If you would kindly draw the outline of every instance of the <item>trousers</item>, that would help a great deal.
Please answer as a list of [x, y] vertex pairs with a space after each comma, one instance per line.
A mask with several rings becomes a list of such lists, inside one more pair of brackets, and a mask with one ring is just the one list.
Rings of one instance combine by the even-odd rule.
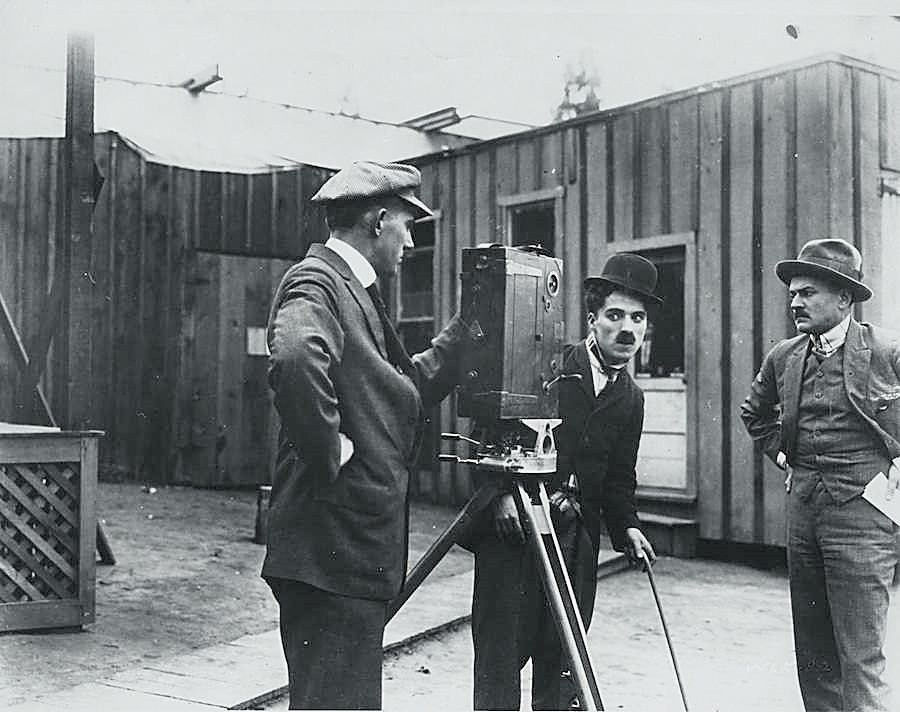
[[[483, 537], [475, 546], [475, 579], [472, 610], [472, 632], [475, 657], [473, 705], [475, 710], [502, 710], [519, 709], [521, 701], [521, 670], [530, 658], [532, 662], [532, 710], [567, 710], [576, 698], [576, 688], [568, 671], [554, 619], [546, 599], [539, 573], [539, 567], [530, 545], [501, 541], [491, 533]], [[596, 591], [597, 552], [581, 521], [575, 520], [566, 525], [554, 523], [580, 612], [586, 628], [591, 619]]]
[[290, 709], [380, 709], [382, 701], [383, 636], [387, 602], [342, 596], [296, 581], [274, 578], [266, 578], [279, 605], [281, 639], [288, 670]]
[[805, 497], [791, 492], [788, 505], [788, 562], [795, 651], [801, 695], [807, 712], [881, 712], [890, 709], [889, 690], [884, 675], [886, 661], [883, 652], [894, 568], [897, 562], [895, 536], [897, 528], [891, 520], [862, 498], [856, 497], [838, 506], [820, 481]]

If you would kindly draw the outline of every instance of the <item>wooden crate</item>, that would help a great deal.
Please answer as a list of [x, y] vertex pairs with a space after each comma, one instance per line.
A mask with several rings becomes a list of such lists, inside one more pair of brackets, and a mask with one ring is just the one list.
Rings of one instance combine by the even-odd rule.
[[82, 626], [94, 621], [95, 601], [96, 492], [98, 439], [100, 432], [67, 432], [52, 428], [0, 423], [0, 631]]

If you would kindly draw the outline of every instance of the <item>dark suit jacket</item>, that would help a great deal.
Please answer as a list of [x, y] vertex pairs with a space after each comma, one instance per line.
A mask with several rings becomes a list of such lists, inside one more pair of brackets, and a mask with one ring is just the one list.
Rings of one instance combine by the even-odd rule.
[[598, 548], [603, 519], [614, 548], [621, 551], [626, 547], [625, 530], [630, 527], [640, 527], [635, 502], [636, 474], [635, 467], [643, 424], [644, 394], [627, 372], [622, 372], [600, 401], [594, 397], [592, 376], [585, 340], [568, 348], [564, 358], [563, 373], [581, 375], [581, 380], [562, 380], [559, 386], [559, 411], [563, 422], [554, 431], [558, 452], [558, 477], [563, 483], [572, 471], [577, 476], [585, 525], [594, 544]]
[[[408, 476], [421, 438], [423, 410], [447, 394], [458, 381], [458, 366], [468, 331], [457, 317], [432, 341], [432, 348], [412, 358], [417, 370], [414, 380], [400, 373], [387, 359], [383, 329], [371, 299], [342, 257], [322, 245], [312, 244], [306, 257], [286, 272], [274, 297], [268, 327], [268, 341], [271, 354], [269, 378], [282, 424], [269, 510], [267, 551], [261, 575], [301, 581], [332, 593], [387, 601], [399, 592], [406, 566]], [[352, 458], [340, 468], [339, 432], [343, 432], [356, 445]]]
[[[846, 392], [853, 407], [883, 443], [891, 459], [900, 455], [900, 336], [870, 324], [850, 321], [845, 344], [843, 372]], [[766, 454], [774, 461], [779, 451], [783, 451], [791, 464], [795, 452], [798, 411], [804, 364], [809, 342], [808, 334], [801, 334], [777, 344], [766, 356], [747, 397], [741, 407], [742, 418], [751, 437], [760, 442]]]

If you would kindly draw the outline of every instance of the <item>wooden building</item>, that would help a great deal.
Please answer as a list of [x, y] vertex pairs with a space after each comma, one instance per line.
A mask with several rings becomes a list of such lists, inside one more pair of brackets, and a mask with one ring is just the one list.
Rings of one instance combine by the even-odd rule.
[[[422, 197], [438, 211], [432, 229], [439, 239], [427, 241], [404, 270], [399, 299], [400, 324], [422, 337], [450, 317], [457, 303], [461, 248], [479, 243], [525, 244], [539, 242], [564, 261], [566, 337], [572, 343], [584, 335], [581, 279], [598, 272], [611, 252], [627, 250], [641, 253], [657, 263], [667, 306], [653, 321], [648, 343], [637, 359], [637, 378], [646, 395], [646, 419], [639, 464], [639, 498], [642, 511], [696, 521], [702, 539], [753, 544], [784, 544], [784, 479], [745, 435], [738, 410], [765, 352], [777, 341], [794, 333], [785, 288], [772, 271], [775, 261], [794, 257], [805, 240], [834, 235], [854, 242], [863, 251], [865, 276], [876, 296], [857, 311], [862, 318], [900, 329], [900, 306], [894, 296], [891, 275], [900, 271], [900, 214], [897, 191], [900, 174], [900, 75], [836, 54], [588, 115], [563, 123], [414, 160], [423, 171]], [[471, 490], [465, 469], [442, 463], [434, 475], [422, 471], [416, 484], [419, 493], [444, 501], [461, 501]], [[441, 430], [458, 430], [453, 403], [447, 403], [437, 417]]]
[[[805, 240], [826, 235], [844, 236], [860, 247], [874, 298], [859, 310], [861, 317], [900, 329], [900, 307], [892, 294], [890, 275], [900, 270], [900, 75], [837, 54], [741, 77], [483, 142], [433, 142], [430, 149], [392, 153], [383, 159], [410, 159], [423, 169], [422, 197], [437, 210], [435, 218], [417, 225], [415, 245], [395, 286], [395, 310], [406, 344], [415, 351], [456, 311], [461, 248], [485, 242], [542, 244], [564, 260], [566, 339], [574, 343], [585, 331], [580, 282], [617, 250], [637, 251], [658, 263], [666, 305], [638, 359], [637, 376], [646, 394], [647, 414], [638, 472], [641, 511], [695, 521], [706, 540], [758, 544], [784, 544], [784, 497], [780, 478], [745, 435], [737, 410], [768, 346], [793, 332], [785, 289], [771, 270], [776, 260], [794, 256]], [[167, 160], [144, 138], [108, 130], [95, 136], [96, 169], [104, 179], [94, 212], [91, 281], [96, 292], [95, 318], [84, 336], [93, 364], [91, 426], [106, 430], [100, 461], [139, 479], [213, 486], [268, 482], [274, 423], [267, 388], [262, 330], [271, 293], [287, 262], [301, 256], [309, 242], [324, 237], [322, 215], [307, 200], [331, 172], [297, 150], [276, 166], [240, 169]], [[0, 138], [0, 287], [26, 344], [36, 339], [59, 250], [60, 138]], [[431, 438], [413, 483], [414, 496], [457, 505], [472, 492], [468, 470], [434, 460], [439, 431], [464, 431], [451, 398], [433, 414]], [[8, 356], [7, 345], [0, 339], [0, 420], [35, 422]], [[69, 377], [54, 341], [42, 385], [52, 400]], [[248, 145], [234, 143], [229, 161], [239, 160]], [[198, 150], [182, 137], [181, 150]]]

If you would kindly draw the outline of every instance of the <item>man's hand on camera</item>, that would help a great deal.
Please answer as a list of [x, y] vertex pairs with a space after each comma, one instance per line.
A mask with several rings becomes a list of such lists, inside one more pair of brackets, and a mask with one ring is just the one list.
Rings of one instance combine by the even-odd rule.
[[633, 565], [646, 561], [652, 564], [657, 558], [652, 546], [643, 534], [640, 529], [634, 527], [630, 527], [625, 530], [627, 542], [625, 554]]
[[525, 535], [520, 522], [514, 498], [510, 492], [496, 496], [492, 502], [492, 510], [496, 535], [501, 541], [524, 543]]

